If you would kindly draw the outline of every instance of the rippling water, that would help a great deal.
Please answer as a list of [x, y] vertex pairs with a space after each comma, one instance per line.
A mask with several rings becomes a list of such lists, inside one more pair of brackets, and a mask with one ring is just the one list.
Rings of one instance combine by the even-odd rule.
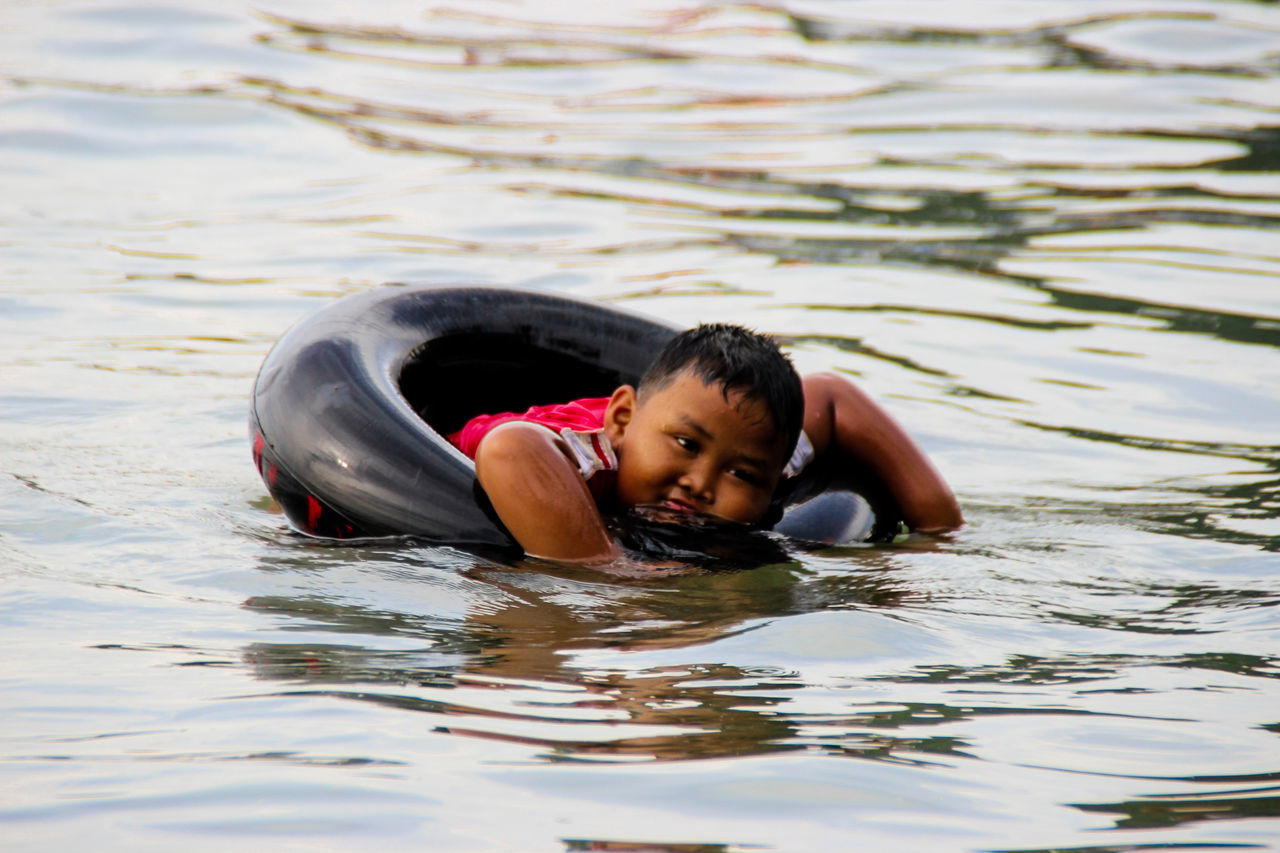
[[[474, 2], [18, 2], [0, 9], [0, 616], [4, 626], [0, 830], [6, 849], [331, 849], [731, 851], [1260, 849], [1280, 839], [1280, 440], [1280, 6], [1243, 0], [785, 1], [769, 4]], [[918, 437], [956, 488], [971, 523], [951, 538], [810, 554], [751, 571], [625, 583], [531, 564], [499, 565], [449, 548], [327, 547], [291, 535], [255, 477], [244, 432], [248, 392], [261, 357], [285, 327], [335, 298], [391, 280], [509, 284], [610, 301], [682, 324], [718, 317], [782, 335], [800, 368], [842, 370], [876, 394]]]

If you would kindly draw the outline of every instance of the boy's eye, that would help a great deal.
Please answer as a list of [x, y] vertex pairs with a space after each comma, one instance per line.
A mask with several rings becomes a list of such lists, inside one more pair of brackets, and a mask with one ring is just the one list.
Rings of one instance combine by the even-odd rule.
[[683, 436], [674, 436], [673, 438], [680, 448], [688, 452], [696, 452], [699, 446], [696, 440]]
[[750, 485], [757, 486], [762, 484], [762, 479], [753, 471], [741, 469], [732, 469], [730, 473], [737, 478]]

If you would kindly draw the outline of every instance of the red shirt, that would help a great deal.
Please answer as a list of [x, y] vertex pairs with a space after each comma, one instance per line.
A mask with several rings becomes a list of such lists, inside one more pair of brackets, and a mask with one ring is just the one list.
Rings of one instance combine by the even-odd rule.
[[[603, 429], [603, 419], [610, 397], [580, 399], [566, 403], [532, 407], [520, 414], [510, 412], [475, 416], [459, 430], [446, 436], [447, 440], [473, 460], [480, 442], [491, 430], [504, 423], [518, 421], [533, 423], [547, 428], [561, 437], [565, 446], [594, 497], [599, 500], [609, 493], [617, 466], [617, 458]], [[606, 476], [595, 476], [603, 472]]]
[[486, 434], [499, 425], [511, 421], [523, 421], [545, 426], [558, 434], [566, 428], [576, 432], [592, 432], [602, 429], [604, 415], [610, 397], [586, 398], [566, 403], [531, 407], [522, 414], [509, 412], [475, 416], [459, 430], [446, 436], [447, 440], [473, 460], [479, 444]]

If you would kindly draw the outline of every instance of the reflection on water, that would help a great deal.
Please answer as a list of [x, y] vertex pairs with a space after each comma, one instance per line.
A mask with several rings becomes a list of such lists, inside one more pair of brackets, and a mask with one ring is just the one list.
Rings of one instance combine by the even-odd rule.
[[[1280, 289], [1279, 6], [1226, 0], [1080, 0], [702, 5], [656, 0], [585, 7], [556, 0], [225, 5], [57, 2], [0, 10], [0, 420], [0, 616], [11, 629], [6, 669], [3, 834], [26, 850], [93, 836], [117, 847], [226, 846], [226, 841], [463, 850], [757, 850], [930, 849], [1021, 851], [1267, 848], [1279, 817], [1275, 555], [1280, 548]], [[245, 396], [265, 351], [287, 325], [338, 296], [394, 280], [515, 284], [612, 302], [675, 322], [737, 320], [779, 335], [802, 370], [844, 371], [877, 395], [919, 437], [956, 487], [971, 524], [951, 538], [777, 555], [745, 570], [628, 580], [392, 542], [335, 548], [288, 533], [255, 478], [243, 433]]]
[[[253, 598], [245, 606], [297, 619], [297, 629], [412, 639], [413, 649], [390, 651], [336, 644], [252, 643], [243, 654], [260, 678], [290, 682], [289, 692], [323, 690], [327, 695], [393, 705], [446, 718], [432, 724], [438, 731], [524, 743], [546, 760], [678, 760], [806, 749], [810, 745], [890, 760], [892, 752], [938, 751], [941, 745], [910, 738], [823, 735], [810, 743], [798, 736], [800, 728], [822, 724], [820, 717], [792, 719], [778, 708], [807, 685], [794, 671], [770, 666], [661, 664], [632, 671], [582, 666], [581, 657], [593, 653], [665, 652], [708, 645], [765, 628], [769, 619], [840, 608], [891, 607], [918, 598], [883, 571], [883, 557], [869, 553], [864, 570], [818, 579], [785, 564], [737, 573], [714, 573], [680, 578], [675, 587], [618, 586], [586, 572], [550, 574], [534, 564], [519, 572], [506, 567], [477, 565], [468, 573], [484, 583], [463, 623], [439, 623], [434, 618], [321, 599]], [[841, 724], [855, 720], [877, 728], [908, 725], [903, 709], [840, 714]], [[592, 730], [589, 723], [608, 724], [605, 730]]]
[[[595, 577], [475, 563], [466, 573], [491, 588], [477, 593], [465, 620], [448, 622], [373, 605], [349, 605], [321, 578], [322, 599], [252, 598], [245, 606], [287, 616], [296, 630], [365, 636], [367, 646], [254, 642], [243, 656], [259, 679], [285, 682], [278, 695], [339, 698], [424, 714], [423, 731], [519, 746], [538, 762], [602, 764], [707, 760], [788, 753], [861, 759], [907, 767], [956, 769], [985, 759], [982, 731], [994, 723], [1011, 744], [1069, 733], [1078, 745], [1057, 744], [1059, 764], [1041, 747], [1038, 758], [1008, 758], [1034, 772], [1102, 773], [1149, 784], [1148, 792], [1116, 802], [1080, 801], [1073, 808], [1114, 817], [1116, 829], [1169, 827], [1203, 821], [1273, 816], [1277, 771], [1235, 773], [1225, 756], [1198, 766], [1224, 772], [1187, 772], [1188, 765], [1145, 753], [1136, 733], [1197, 727], [1191, 706], [1170, 707], [1160, 696], [1181, 688], [1223, 694], [1249, 689], [1247, 681], [1280, 675], [1280, 658], [1237, 653], [1013, 655], [998, 663], [908, 663], [933, 658], [944, 661], [961, 650], [917, 625], [933, 608], [931, 589], [913, 586], [883, 553], [863, 551], [857, 567], [829, 575], [818, 562], [681, 578], [672, 586], [616, 585]], [[1066, 622], [1129, 632], [1200, 633], [1178, 616], [1228, 607], [1275, 605], [1276, 597], [1178, 587], [1146, 591], [1168, 603], [1150, 625], [1058, 612]], [[700, 663], [699, 648], [732, 648], [736, 637], [755, 654], [774, 647], [773, 664]], [[823, 618], [769, 638], [771, 621], [805, 614]], [[1110, 756], [1103, 770], [1086, 769], [1079, 751]], [[840, 611], [859, 614], [866, 624], [825, 618]], [[380, 637], [410, 644], [395, 651], [377, 648]], [[380, 591], [390, 603], [399, 597], [390, 586]], [[424, 552], [425, 572], [437, 556]], [[414, 582], [397, 571], [396, 584]], [[907, 664], [896, 673], [876, 670]], [[1102, 595], [1127, 594], [1116, 586]], [[1143, 673], [1166, 673], [1153, 681]]]

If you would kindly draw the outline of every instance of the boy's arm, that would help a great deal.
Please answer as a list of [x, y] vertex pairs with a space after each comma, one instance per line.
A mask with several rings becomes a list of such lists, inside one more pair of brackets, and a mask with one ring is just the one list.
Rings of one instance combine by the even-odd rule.
[[525, 422], [508, 422], [495, 428], [483, 438], [477, 449], [475, 458], [477, 477], [503, 523], [529, 555], [554, 559], [602, 563], [618, 558], [621, 552], [606, 530], [595, 502], [583, 478], [561, 448], [559, 437], [545, 427]]
[[960, 527], [964, 522], [959, 506], [949, 486], [915, 443], [887, 412], [853, 384], [836, 375], [823, 373], [806, 376], [803, 381], [805, 401], [804, 429], [819, 457], [828, 450], [837, 450], [870, 469], [888, 488], [912, 530], [941, 531]]

